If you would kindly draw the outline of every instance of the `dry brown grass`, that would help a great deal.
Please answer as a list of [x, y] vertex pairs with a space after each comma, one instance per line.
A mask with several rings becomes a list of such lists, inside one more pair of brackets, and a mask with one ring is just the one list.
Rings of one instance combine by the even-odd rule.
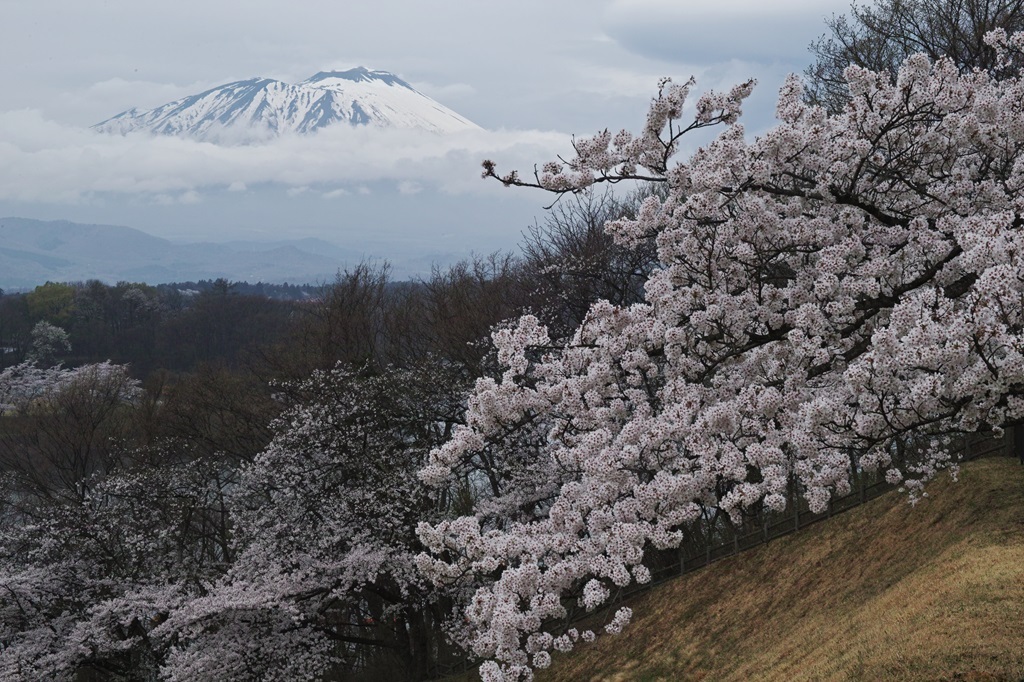
[[542, 681], [775, 680], [790, 682], [828, 680], [1024, 680], [1024, 468], [1011, 459], [987, 459], [965, 465], [959, 484], [944, 478], [930, 486], [930, 496], [912, 509], [904, 497], [893, 493], [802, 531], [665, 584], [633, 600], [634, 622], [620, 637], [607, 636], [556, 659], [554, 667], [537, 678]]

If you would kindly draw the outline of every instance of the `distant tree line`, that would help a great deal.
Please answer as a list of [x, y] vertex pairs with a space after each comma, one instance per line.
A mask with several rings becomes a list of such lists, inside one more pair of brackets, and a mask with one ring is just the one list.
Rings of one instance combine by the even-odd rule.
[[122, 282], [111, 286], [95, 280], [79, 283], [47, 283], [25, 293], [0, 294], [0, 368], [22, 362], [30, 349], [32, 328], [42, 320], [66, 331], [72, 348], [59, 359], [70, 365], [106, 360], [130, 365], [134, 374], [141, 378], [156, 370], [187, 371], [205, 362], [237, 366], [256, 339], [266, 342], [282, 338], [299, 303], [313, 301], [323, 287], [232, 283], [222, 280], [156, 285]]

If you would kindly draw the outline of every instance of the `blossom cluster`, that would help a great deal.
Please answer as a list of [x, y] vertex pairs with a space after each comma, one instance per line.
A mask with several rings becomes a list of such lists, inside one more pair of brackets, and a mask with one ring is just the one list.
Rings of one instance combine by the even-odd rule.
[[[1024, 80], [958, 70], [952, 62], [915, 55], [893, 77], [852, 66], [846, 70], [851, 98], [846, 111], [834, 116], [804, 102], [798, 77], [789, 77], [779, 94], [777, 127], [751, 140], [737, 120], [752, 83], [698, 99], [692, 124], [680, 124], [693, 80], [679, 86], [663, 81], [641, 135], [603, 133], [575, 143], [576, 157], [545, 164], [533, 183], [511, 174], [499, 180], [561, 193], [583, 191], [595, 183], [634, 180], [662, 183], [667, 191], [648, 197], [636, 215], [611, 222], [606, 228], [623, 247], [655, 239], [660, 265], [647, 279], [644, 302], [623, 307], [597, 301], [569, 343], [553, 349], [544, 329], [529, 315], [494, 336], [504, 375], [478, 381], [468, 403], [466, 423], [432, 454], [421, 477], [439, 489], [478, 470], [482, 461], [507, 463], [507, 476], [496, 480], [470, 516], [419, 526], [428, 553], [418, 559], [419, 568], [439, 583], [472, 585], [470, 646], [487, 659], [485, 679], [526, 679], [577, 640], [546, 635], [576, 607], [589, 611], [607, 604], [618, 587], [651, 579], [644, 560], [652, 550], [678, 547], [686, 527], [712, 508], [736, 518], [761, 504], [781, 512], [794, 486], [816, 513], [850, 489], [853, 476], [875, 471], [919, 497], [926, 481], [951, 464], [950, 435], [1003, 427], [1024, 415]], [[723, 125], [720, 135], [685, 159], [677, 159], [681, 134], [708, 125]], [[605, 629], [620, 632], [629, 616], [621, 610]]]

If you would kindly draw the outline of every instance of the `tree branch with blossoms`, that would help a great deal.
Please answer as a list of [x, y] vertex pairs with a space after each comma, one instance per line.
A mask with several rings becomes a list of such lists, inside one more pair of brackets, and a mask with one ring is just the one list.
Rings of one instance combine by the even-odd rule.
[[751, 94], [756, 81], [752, 79], [731, 89], [728, 93], [706, 93], [696, 102], [694, 119], [688, 125], [680, 126], [688, 96], [696, 81], [692, 77], [681, 86], [666, 78], [659, 83], [658, 93], [652, 102], [643, 134], [636, 136], [624, 129], [613, 136], [608, 129], [591, 138], [571, 141], [576, 156], [569, 160], [560, 157], [555, 161], [545, 163], [541, 169], [534, 168], [533, 181], [523, 180], [516, 170], [499, 176], [496, 163], [490, 160], [483, 161], [482, 178], [494, 178], [508, 186], [539, 188], [560, 194], [583, 192], [592, 185], [602, 183], [615, 184], [626, 180], [644, 182], [666, 182], [665, 174], [683, 136], [694, 131], [723, 124], [732, 125], [740, 119], [742, 102]]
[[[557, 348], [536, 318], [525, 316], [493, 337], [504, 376], [479, 380], [468, 400], [466, 423], [432, 453], [421, 478], [438, 489], [469, 476], [481, 458], [510, 467], [491, 494], [478, 500], [472, 514], [418, 528], [426, 552], [416, 559], [420, 570], [437, 582], [473, 591], [466, 645], [486, 660], [485, 680], [525, 679], [583, 638], [556, 632], [574, 608], [592, 611], [608, 603], [616, 589], [650, 580], [649, 557], [679, 545], [696, 522], [718, 513], [736, 524], [755, 509], [783, 510], [797, 489], [815, 513], [849, 490], [856, 475], [874, 472], [919, 498], [928, 480], [955, 463], [950, 438], [979, 430], [999, 431], [1024, 417], [1024, 82], [914, 55], [905, 61], [894, 78], [857, 67], [846, 68], [850, 102], [839, 115], [805, 103], [799, 78], [789, 77], [779, 93], [776, 127], [751, 141], [737, 121], [753, 81], [699, 99], [693, 124], [678, 126], [693, 80], [680, 87], [663, 80], [640, 135], [600, 133], [574, 144], [575, 157], [543, 164], [530, 181], [485, 162], [483, 174], [511, 186], [540, 188], [559, 196], [625, 180], [660, 183], [666, 191], [646, 198], [634, 216], [611, 221], [604, 228], [625, 249], [656, 242], [658, 263], [647, 277], [643, 302], [619, 306], [598, 300], [569, 341]], [[724, 129], [685, 160], [678, 159], [681, 135], [716, 124]], [[605, 629], [620, 632], [629, 615], [621, 611]]]

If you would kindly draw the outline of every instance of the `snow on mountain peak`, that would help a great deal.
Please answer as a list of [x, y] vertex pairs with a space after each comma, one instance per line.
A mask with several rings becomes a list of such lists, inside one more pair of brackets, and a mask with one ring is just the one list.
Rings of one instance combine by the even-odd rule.
[[224, 84], [201, 93], [183, 98], [148, 111], [130, 109], [92, 127], [100, 132], [125, 134], [140, 131], [212, 141], [244, 138], [248, 135], [259, 138], [289, 133], [312, 133], [327, 127], [345, 123], [355, 126], [365, 125], [380, 128], [410, 128], [442, 133], [479, 129], [475, 124], [423, 94], [393, 73], [360, 67], [343, 71], [322, 71], [295, 85], [261, 77]]
[[323, 86], [328, 82], [339, 81], [362, 82], [374, 82], [415, 90], [411, 85], [394, 74], [386, 71], [365, 69], [367, 68], [361, 66], [343, 71], [321, 71], [302, 82], [306, 84]]

